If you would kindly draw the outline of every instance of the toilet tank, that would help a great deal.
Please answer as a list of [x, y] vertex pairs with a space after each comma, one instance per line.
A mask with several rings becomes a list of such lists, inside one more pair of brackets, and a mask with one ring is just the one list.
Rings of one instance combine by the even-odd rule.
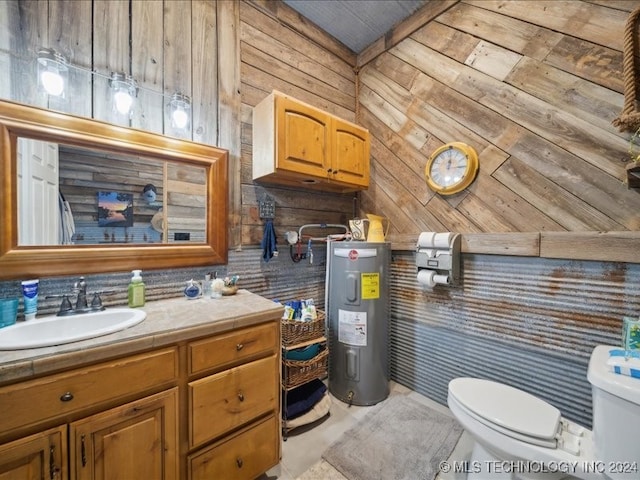
[[[604, 463], [605, 473], [612, 479], [628, 479], [640, 474], [640, 442], [638, 436], [640, 429], [640, 379], [612, 372], [607, 364], [610, 350], [621, 348], [613, 346], [597, 346], [592, 353], [589, 364], [587, 377], [592, 386], [593, 412], [593, 432], [595, 460]], [[624, 472], [626, 465], [637, 470], [631, 470], [632, 475]]]

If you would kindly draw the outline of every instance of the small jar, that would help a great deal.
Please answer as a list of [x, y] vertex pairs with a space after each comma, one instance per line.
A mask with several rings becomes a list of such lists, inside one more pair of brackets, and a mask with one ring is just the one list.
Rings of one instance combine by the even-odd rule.
[[187, 284], [183, 292], [186, 298], [191, 299], [195, 299], [201, 296], [202, 291], [200, 286], [197, 282], [192, 279]]

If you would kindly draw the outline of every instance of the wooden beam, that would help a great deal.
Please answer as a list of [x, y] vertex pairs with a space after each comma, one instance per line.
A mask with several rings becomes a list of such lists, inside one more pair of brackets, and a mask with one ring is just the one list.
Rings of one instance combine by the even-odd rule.
[[637, 232], [620, 232], [541, 232], [540, 249], [540, 256], [548, 258], [563, 258], [587, 260], [640, 263], [640, 237]]
[[[461, 252], [468, 254], [486, 254], [581, 260], [633, 263], [640, 263], [640, 237], [637, 232], [617, 231], [609, 232], [535, 232], [513, 233], [463, 233], [461, 240]], [[420, 232], [409, 234], [391, 234], [386, 239], [392, 243], [392, 250], [415, 250]]]

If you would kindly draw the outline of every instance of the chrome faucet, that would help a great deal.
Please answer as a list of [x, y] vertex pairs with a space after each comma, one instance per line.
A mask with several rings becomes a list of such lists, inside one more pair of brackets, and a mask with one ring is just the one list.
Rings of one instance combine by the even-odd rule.
[[74, 287], [74, 293], [77, 293], [77, 298], [76, 305], [75, 309], [78, 311], [82, 311], [88, 309], [87, 298], [87, 284], [84, 277], [80, 277], [79, 281], [75, 282]]
[[69, 299], [70, 294], [54, 295], [47, 295], [46, 298], [62, 298], [61, 304], [57, 315], [61, 316], [100, 311], [106, 309], [102, 304], [101, 294], [107, 294], [114, 293], [114, 290], [104, 291], [98, 291], [92, 292], [93, 298], [90, 305], [88, 304], [87, 297], [87, 284], [85, 279], [82, 275], [74, 284], [72, 293], [77, 294], [75, 309]]

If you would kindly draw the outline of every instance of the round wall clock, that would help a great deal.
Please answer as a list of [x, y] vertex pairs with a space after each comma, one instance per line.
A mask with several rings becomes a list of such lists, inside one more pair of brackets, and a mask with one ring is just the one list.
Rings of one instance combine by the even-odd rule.
[[474, 180], [477, 174], [479, 167], [479, 161], [476, 151], [471, 147], [461, 142], [453, 142], [444, 145], [433, 152], [426, 164], [425, 174], [426, 182], [431, 189], [442, 195], [450, 195], [460, 192], [469, 186]]

